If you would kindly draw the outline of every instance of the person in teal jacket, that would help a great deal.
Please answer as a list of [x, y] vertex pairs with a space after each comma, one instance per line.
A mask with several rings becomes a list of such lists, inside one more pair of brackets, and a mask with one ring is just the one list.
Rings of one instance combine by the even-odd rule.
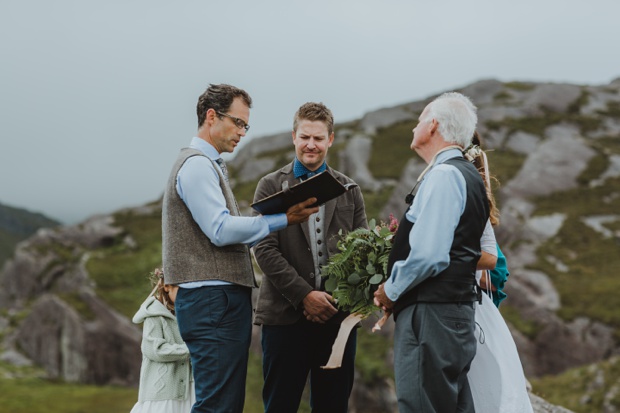
[[507, 296], [507, 295], [503, 290], [510, 274], [507, 265], [506, 257], [505, 257], [500, 248], [497, 244], [497, 260], [496, 265], [494, 269], [489, 271], [491, 280], [491, 284], [495, 287], [492, 292], [492, 299], [494, 304], [499, 307], [501, 303]]

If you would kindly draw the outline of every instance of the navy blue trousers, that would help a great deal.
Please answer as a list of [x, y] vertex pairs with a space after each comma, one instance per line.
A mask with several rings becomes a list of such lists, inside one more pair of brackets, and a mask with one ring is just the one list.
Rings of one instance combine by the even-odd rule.
[[353, 329], [347, 342], [341, 369], [324, 370], [319, 367], [327, 363], [333, 344], [338, 332], [339, 324], [316, 324], [303, 319], [295, 324], [281, 326], [263, 325], [262, 332], [263, 362], [263, 374], [264, 378], [263, 397], [265, 413], [297, 413], [308, 376], [310, 374], [310, 404], [314, 413], [346, 413], [348, 409], [348, 401], [353, 385], [357, 330]]
[[247, 368], [252, 325], [251, 288], [233, 285], [211, 286], [192, 289], [179, 288], [175, 303], [175, 309], [180, 332], [190, 352], [196, 391], [196, 402], [192, 409], [191, 413], [213, 413], [217, 412], [242, 413], [244, 405]]

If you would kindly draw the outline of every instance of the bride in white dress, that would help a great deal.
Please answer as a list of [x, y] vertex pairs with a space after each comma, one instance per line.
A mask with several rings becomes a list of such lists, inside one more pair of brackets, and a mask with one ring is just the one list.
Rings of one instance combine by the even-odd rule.
[[[482, 304], [476, 303], [475, 319], [476, 323], [475, 335], [478, 340], [476, 354], [472, 362], [468, 376], [475, 407], [477, 413], [529, 413], [533, 411], [526, 387], [526, 382], [517, 349], [511, 334], [501, 314], [491, 298], [483, 292], [482, 297]], [[493, 231], [491, 225], [487, 225], [481, 241], [482, 250], [492, 255], [497, 255], [497, 248]], [[488, 277], [488, 271], [478, 271], [476, 276], [479, 284], [482, 276]], [[485, 285], [491, 285], [490, 278]]]
[[[469, 383], [474, 401], [476, 413], [532, 413], [533, 411], [526, 386], [526, 380], [514, 340], [502, 316], [491, 297], [491, 279], [487, 270], [483, 270], [476, 273], [477, 282], [489, 291], [489, 296], [483, 291], [481, 303], [476, 303], [475, 319], [476, 323], [475, 333], [477, 340], [477, 349], [468, 374]], [[479, 262], [479, 268], [494, 268], [497, 260], [498, 249], [492, 224], [499, 225], [499, 215], [491, 189], [490, 176], [486, 154], [480, 148], [481, 140], [476, 132], [472, 141], [474, 145], [464, 153], [465, 157], [474, 163], [484, 180], [491, 207], [491, 216], [485, 228], [481, 241], [482, 258]]]

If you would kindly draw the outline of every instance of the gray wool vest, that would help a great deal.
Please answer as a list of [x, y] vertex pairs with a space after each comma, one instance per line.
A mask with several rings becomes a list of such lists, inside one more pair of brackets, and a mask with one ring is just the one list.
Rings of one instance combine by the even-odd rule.
[[[165, 283], [170, 284], [176, 284], [188, 282], [210, 280], [221, 280], [248, 287], [256, 287], [249, 249], [245, 244], [237, 244], [220, 247], [214, 245], [194, 220], [190, 211], [177, 193], [176, 184], [178, 172], [187, 159], [194, 156], [206, 156], [200, 151], [190, 148], [183, 148], [173, 167], [165, 189], [162, 212], [162, 251]], [[236, 216], [240, 215], [235, 198], [219, 167], [211, 160], [220, 178], [220, 186], [231, 215]]]

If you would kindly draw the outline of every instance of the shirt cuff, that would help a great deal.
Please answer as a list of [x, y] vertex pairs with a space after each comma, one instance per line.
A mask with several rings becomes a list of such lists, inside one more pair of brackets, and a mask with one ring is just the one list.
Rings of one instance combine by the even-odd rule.
[[269, 232], [280, 231], [288, 226], [288, 221], [285, 213], [277, 213], [279, 214], [265, 215], [263, 217], [267, 223], [269, 228]]
[[392, 302], [396, 302], [400, 295], [400, 293], [394, 285], [388, 280], [384, 285], [384, 290], [386, 295]]

